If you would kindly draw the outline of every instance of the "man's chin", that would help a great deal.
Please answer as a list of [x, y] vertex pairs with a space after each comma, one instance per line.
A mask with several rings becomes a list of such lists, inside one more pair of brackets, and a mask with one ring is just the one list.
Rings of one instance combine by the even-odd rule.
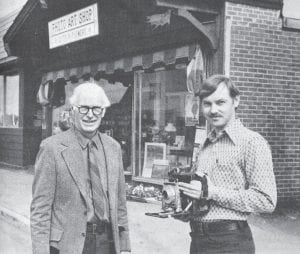
[[220, 121], [211, 121], [210, 124], [215, 128], [221, 128], [225, 125]]
[[88, 133], [92, 133], [96, 132], [98, 128], [92, 127], [87, 127], [83, 128], [83, 131]]
[[81, 128], [83, 132], [89, 135], [90, 135], [96, 132], [98, 128], [98, 126], [82, 126], [82, 128]]

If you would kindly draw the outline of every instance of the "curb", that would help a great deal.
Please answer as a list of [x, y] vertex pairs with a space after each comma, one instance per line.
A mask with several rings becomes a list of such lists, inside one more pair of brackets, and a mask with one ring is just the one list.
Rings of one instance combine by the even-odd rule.
[[1, 219], [23, 231], [27, 233], [30, 233], [30, 222], [29, 218], [26, 217], [8, 209], [0, 205], [0, 219]]

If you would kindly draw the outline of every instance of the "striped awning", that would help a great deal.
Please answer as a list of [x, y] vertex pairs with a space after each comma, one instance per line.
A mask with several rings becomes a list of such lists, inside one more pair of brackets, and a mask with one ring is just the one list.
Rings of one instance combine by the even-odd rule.
[[156, 70], [170, 67], [175, 65], [182, 64], [186, 64], [193, 58], [196, 49], [196, 45], [190, 45], [173, 49], [169, 49], [155, 52], [150, 54], [141, 55], [119, 59], [114, 61], [94, 64], [71, 68], [54, 71], [49, 72], [44, 74], [42, 78], [42, 85], [50, 81], [54, 82], [59, 79], [64, 79], [65, 81], [69, 81], [83, 79], [87, 77], [92, 77], [98, 80], [102, 78], [106, 79], [114, 74], [120, 74], [138, 70], [143, 70], [151, 72]]

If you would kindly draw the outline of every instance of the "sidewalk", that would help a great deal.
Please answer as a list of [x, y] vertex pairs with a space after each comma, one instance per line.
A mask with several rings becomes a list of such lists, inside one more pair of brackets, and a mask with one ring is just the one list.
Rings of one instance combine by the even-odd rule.
[[[184, 223], [173, 219], [161, 219], [145, 216], [145, 212], [156, 212], [160, 210], [160, 206], [156, 204], [128, 202], [129, 222], [133, 254], [172, 254], [184, 254], [189, 252], [189, 230], [188, 223]], [[300, 245], [300, 212], [295, 210], [287, 209], [282, 209], [271, 215], [255, 216], [250, 217], [250, 223], [253, 233], [256, 246], [256, 253], [266, 254], [270, 253], [279, 254], [287, 254], [299, 253]], [[31, 188], [33, 177], [33, 170], [22, 170], [10, 169], [2, 167], [0, 170], [0, 219], [4, 219], [15, 225], [24, 231], [29, 235], [29, 219], [31, 196]]]

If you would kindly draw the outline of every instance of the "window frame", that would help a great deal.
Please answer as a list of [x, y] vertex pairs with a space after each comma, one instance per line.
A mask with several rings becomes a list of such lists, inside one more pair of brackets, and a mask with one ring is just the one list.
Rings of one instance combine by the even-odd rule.
[[[20, 87], [21, 81], [21, 74], [16, 70], [11, 70], [13, 71], [3, 72], [5, 73], [0, 73], [0, 76], [3, 77], [3, 102], [0, 101], [1, 105], [3, 109], [3, 122], [0, 126], [1, 129], [15, 129], [22, 128], [22, 124], [20, 110], [21, 106], [20, 102], [21, 94], [21, 85]], [[19, 120], [18, 121], [18, 125], [15, 126], [11, 125], [12, 126], [5, 125], [4, 116], [6, 115], [7, 109], [7, 85], [8, 87], [7, 81], [7, 77], [9, 77], [10, 76], [17, 76], [18, 78], [18, 102], [17, 100], [18, 106], [18, 116]]]
[[[142, 172], [143, 168], [142, 151], [144, 149], [141, 142], [142, 128], [141, 130], [142, 122], [142, 102], [141, 104], [142, 98], [142, 89], [143, 85], [142, 76], [146, 71], [140, 70], [134, 72], [135, 76], [134, 84], [135, 90], [133, 94], [134, 95], [133, 102], [133, 107], [132, 126], [134, 135], [132, 135], [133, 140], [132, 145], [132, 152], [133, 156], [132, 160], [133, 170], [133, 178], [136, 180], [148, 182], [159, 183], [165, 179], [157, 179], [150, 177], [143, 177]], [[176, 67], [168, 70], [177, 70], [184, 69], [186, 72], [187, 65], [176, 66]], [[207, 129], [206, 122], [205, 120], [205, 126], [202, 128]], [[197, 117], [199, 118], [201, 114], [201, 108], [199, 108], [200, 115]], [[158, 72], [162, 70], [159, 69], [153, 72]], [[169, 71], [165, 69], [162, 71]], [[192, 156], [190, 159], [192, 160]]]

